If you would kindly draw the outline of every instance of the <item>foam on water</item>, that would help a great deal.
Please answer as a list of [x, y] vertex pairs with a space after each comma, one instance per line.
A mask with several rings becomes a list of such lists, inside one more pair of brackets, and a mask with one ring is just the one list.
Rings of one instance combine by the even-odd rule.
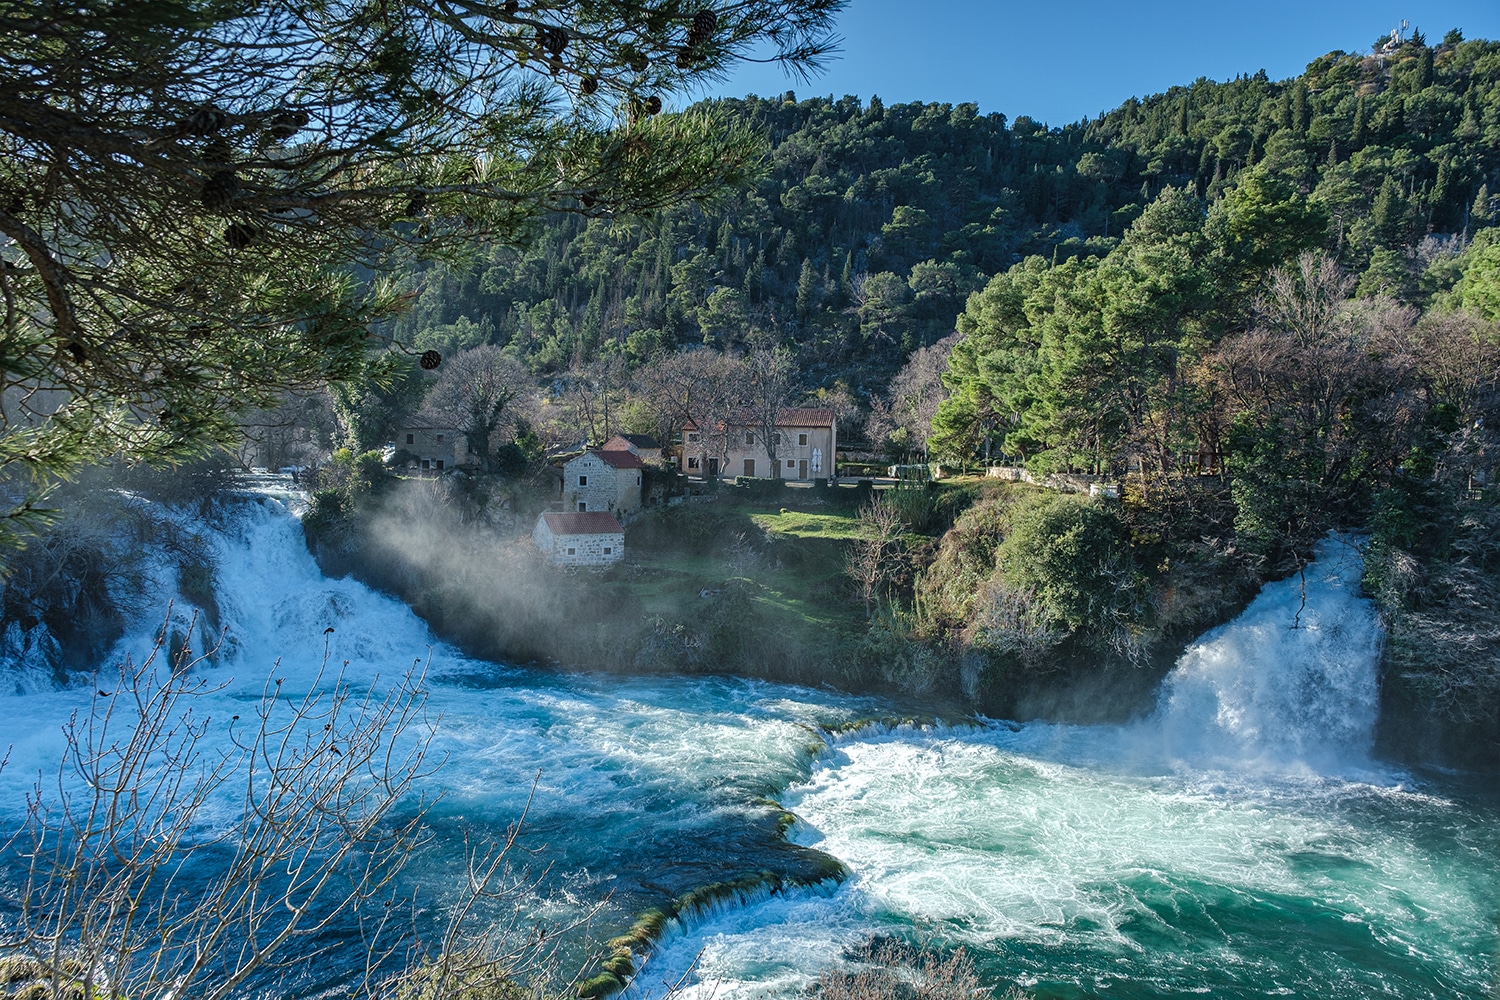
[[[406, 606], [351, 581], [324, 579], [305, 549], [287, 496], [267, 493], [226, 509], [213, 525], [184, 521], [212, 549], [225, 644], [205, 675], [224, 685], [203, 710], [225, 716], [277, 676], [290, 691], [327, 683], [323, 653], [356, 684], [387, 684], [420, 660], [446, 766], [429, 790], [445, 795], [428, 819], [437, 839], [410, 867], [408, 881], [439, 902], [464, 869], [463, 838], [499, 835], [530, 802], [524, 845], [553, 867], [528, 905], [533, 916], [562, 921], [607, 898], [594, 930], [599, 940], [624, 931], [637, 911], [693, 888], [778, 864], [757, 797], [773, 794], [800, 817], [792, 838], [839, 857], [854, 873], [846, 883], [751, 896], [695, 914], [668, 932], [629, 991], [641, 1000], [685, 976], [691, 999], [794, 994], [839, 956], [879, 934], [969, 946], [994, 982], [1028, 984], [1047, 996], [1290, 995], [1325, 998], [1482, 996], [1493, 974], [1500, 829], [1493, 806], [1422, 788], [1369, 758], [1379, 627], [1359, 592], [1357, 551], [1329, 541], [1305, 577], [1270, 585], [1238, 620], [1195, 643], [1164, 686], [1157, 714], [1132, 726], [993, 725], [865, 730], [838, 737], [819, 754], [817, 727], [885, 712], [887, 705], [821, 691], [724, 678], [626, 678], [542, 673], [472, 661], [435, 640]], [[0, 780], [0, 822], [18, 820], [25, 789], [60, 753], [59, 726], [93, 689], [37, 690], [0, 697], [0, 745], [14, 745]], [[163, 620], [158, 606], [143, 614], [116, 654], [143, 657]], [[176, 593], [176, 563], [164, 557], [150, 570], [161, 593]], [[193, 610], [178, 603], [172, 625], [184, 635]]]
[[1493, 803], [1461, 803], [1413, 788], [1410, 777], [1370, 760], [1381, 633], [1372, 606], [1359, 595], [1360, 559], [1351, 542], [1330, 537], [1304, 576], [1268, 586], [1240, 618], [1194, 643], [1165, 683], [1156, 714], [1134, 725], [1090, 727], [1039, 724], [858, 733], [841, 738], [781, 801], [801, 818], [792, 836], [844, 860], [854, 876], [832, 896], [758, 904], [672, 944], [652, 982], [668, 979], [701, 950], [699, 988], [738, 997], [771, 980], [788, 991], [813, 975], [766, 944], [790, 938], [827, 956], [879, 933], [967, 946], [991, 976], [1053, 995], [1214, 996], [1421, 997], [1479, 995], [1494, 977], [1496, 866], [1500, 853]]

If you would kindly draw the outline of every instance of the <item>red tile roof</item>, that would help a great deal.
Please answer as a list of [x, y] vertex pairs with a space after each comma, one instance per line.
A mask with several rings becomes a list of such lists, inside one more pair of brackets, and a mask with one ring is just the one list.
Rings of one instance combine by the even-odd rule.
[[834, 422], [835, 416], [834, 410], [830, 408], [817, 408], [785, 407], [778, 410], [777, 421], [777, 426], [796, 426], [819, 427], [830, 425]]
[[[826, 427], [834, 423], [836, 413], [830, 408], [784, 407], [778, 410], [776, 427]], [[759, 427], [759, 417], [750, 411], [740, 411], [733, 416], [730, 426], [739, 427]], [[700, 430], [698, 425], [689, 418], [683, 425], [683, 430], [688, 431]]]
[[587, 534], [619, 534], [623, 532], [623, 528], [614, 514], [606, 512], [545, 512], [542, 517], [554, 535]]
[[592, 449], [590, 453], [601, 459], [615, 468], [620, 469], [642, 468], [644, 464], [638, 456], [628, 451], [620, 450], [608, 450]]

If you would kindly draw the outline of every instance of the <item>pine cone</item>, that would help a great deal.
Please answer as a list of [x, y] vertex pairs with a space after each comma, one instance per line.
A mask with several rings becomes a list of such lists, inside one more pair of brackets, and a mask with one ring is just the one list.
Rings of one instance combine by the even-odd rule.
[[233, 170], [222, 170], [214, 173], [204, 184], [201, 194], [201, 202], [210, 211], [222, 211], [239, 195], [241, 188], [238, 178]]
[[228, 117], [224, 112], [211, 105], [204, 105], [191, 113], [179, 123], [180, 128], [189, 134], [204, 135], [211, 135], [223, 128], [227, 123]]
[[554, 56], [558, 55], [568, 46], [568, 34], [564, 29], [555, 27], [543, 27], [539, 35], [539, 43], [544, 50]]
[[688, 36], [689, 46], [696, 47], [708, 41], [717, 27], [717, 15], [712, 9], [705, 9], [699, 11], [694, 17]]
[[227, 227], [224, 235], [227, 242], [232, 249], [243, 249], [253, 244], [259, 236], [259, 231], [255, 226], [242, 223], [235, 223]]
[[440, 366], [442, 359], [441, 354], [435, 350], [427, 350], [419, 357], [419, 364], [422, 369], [427, 370], [434, 370]]
[[582, 94], [586, 96], [591, 95], [597, 92], [599, 85], [596, 78], [589, 76], [585, 76], [580, 82], [580, 90]]
[[310, 122], [310, 115], [304, 111], [284, 111], [279, 113], [272, 119], [269, 131], [270, 136], [277, 141], [285, 141], [293, 136]]

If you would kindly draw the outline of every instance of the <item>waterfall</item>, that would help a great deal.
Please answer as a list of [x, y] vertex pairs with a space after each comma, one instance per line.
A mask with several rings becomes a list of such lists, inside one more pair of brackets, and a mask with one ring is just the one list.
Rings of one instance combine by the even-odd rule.
[[1167, 754], [1196, 764], [1338, 772], [1367, 765], [1378, 709], [1377, 671], [1383, 636], [1374, 603], [1359, 594], [1363, 563], [1356, 543], [1332, 533], [1317, 545], [1314, 559], [1300, 574], [1266, 586], [1239, 617], [1203, 636], [1186, 651], [1163, 684], [1158, 709], [1150, 724], [1159, 730]]

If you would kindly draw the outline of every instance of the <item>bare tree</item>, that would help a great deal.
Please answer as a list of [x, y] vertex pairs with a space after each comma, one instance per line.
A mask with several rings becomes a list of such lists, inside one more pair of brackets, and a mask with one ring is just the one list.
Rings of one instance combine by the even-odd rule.
[[751, 425], [758, 430], [770, 463], [771, 476], [775, 477], [780, 469], [777, 451], [781, 411], [791, 399], [796, 381], [796, 370], [791, 352], [785, 348], [753, 350], [745, 359], [750, 399]]
[[382, 696], [320, 673], [308, 694], [284, 692], [282, 679], [268, 679], [260, 698], [229, 720], [205, 714], [200, 700], [216, 691], [188, 662], [165, 663], [165, 636], [142, 665], [123, 664], [112, 694], [101, 690], [89, 709], [68, 723], [59, 771], [29, 794], [27, 820], [5, 847], [29, 864], [23, 879], [3, 889], [11, 919], [0, 934], [0, 951], [25, 957], [52, 997], [148, 998], [185, 995], [213, 1000], [240, 995], [249, 979], [309, 959], [306, 946], [338, 920], [377, 914], [365, 922], [366, 946], [377, 957], [386, 946], [382, 932], [393, 910], [377, 904], [414, 845], [423, 809], [399, 819], [394, 810], [435, 767], [418, 674], [408, 675]]
[[925, 462], [928, 456], [928, 443], [932, 434], [932, 420], [939, 406], [949, 393], [941, 378], [947, 372], [949, 355], [961, 335], [954, 333], [930, 346], [915, 350], [904, 366], [893, 378], [888, 389], [884, 408], [893, 427], [905, 430], [908, 449], [920, 452]]
[[745, 363], [736, 357], [701, 347], [679, 353], [654, 364], [658, 371], [645, 381], [646, 390], [659, 422], [671, 431], [691, 424], [695, 427], [683, 441], [683, 455], [705, 466], [710, 456], [721, 462], [727, 461], [729, 424], [749, 405], [748, 381]]
[[456, 354], [444, 365], [442, 374], [428, 396], [425, 410], [434, 417], [451, 423], [465, 435], [468, 450], [484, 468], [490, 468], [493, 457], [491, 438], [519, 398], [533, 387], [532, 377], [523, 364], [495, 345], [484, 345]]
[[892, 572], [890, 561], [900, 549], [904, 525], [895, 507], [885, 497], [877, 496], [859, 511], [860, 537], [852, 543], [845, 557], [845, 573], [854, 581], [858, 595], [864, 603], [867, 618], [871, 616], [874, 603]]
[[574, 367], [560, 382], [564, 396], [572, 411], [573, 423], [589, 442], [597, 444], [607, 440], [615, 431], [628, 387], [628, 368], [623, 357], [617, 354], [602, 355], [587, 364]]

